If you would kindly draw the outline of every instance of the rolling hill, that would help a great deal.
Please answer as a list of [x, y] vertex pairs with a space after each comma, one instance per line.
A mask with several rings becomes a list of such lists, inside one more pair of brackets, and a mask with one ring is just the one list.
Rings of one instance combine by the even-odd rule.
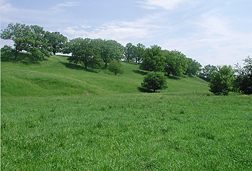
[[[106, 70], [98, 69], [90, 69], [86, 70], [82, 67], [80, 65], [76, 66], [73, 64], [68, 63], [67, 58], [63, 56], [53, 56], [48, 59], [40, 63], [34, 64], [19, 62], [2, 62], [1, 67], [2, 85], [1, 83], [2, 95], [3, 97], [10, 96], [51, 96], [74, 95], [84, 95], [88, 94], [99, 95], [106, 95], [128, 93], [143, 93], [141, 87], [141, 83], [146, 72], [139, 69], [138, 65], [123, 62], [125, 72], [121, 75], [115, 75]], [[196, 77], [187, 77], [179, 79], [168, 78], [168, 89], [162, 91], [162, 93], [169, 94], [180, 93], [178, 94], [197, 93], [208, 93], [208, 86], [206, 82]]]

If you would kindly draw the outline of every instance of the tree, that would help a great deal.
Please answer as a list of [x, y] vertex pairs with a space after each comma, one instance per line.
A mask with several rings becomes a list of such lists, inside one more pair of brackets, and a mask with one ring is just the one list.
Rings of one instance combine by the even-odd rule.
[[59, 52], [63, 52], [62, 51], [64, 47], [64, 45], [67, 41], [67, 37], [63, 36], [65, 35], [60, 34], [60, 32], [51, 32], [47, 31], [45, 34], [45, 37], [47, 40], [49, 51], [53, 52], [54, 55]]
[[2, 32], [0, 36], [1, 36], [1, 39], [9, 39], [14, 41], [15, 53], [15, 59], [17, 62], [18, 58], [17, 56], [18, 54], [18, 53], [25, 49], [27, 46], [27, 40], [31, 39], [30, 38], [31, 31], [29, 26], [27, 26], [24, 24], [17, 23], [15, 24], [11, 23], [9, 24], [8, 24], [7, 28], [3, 30], [1, 30]]
[[105, 64], [105, 69], [108, 65], [108, 63], [109, 63], [113, 60], [121, 60], [123, 57], [123, 52], [124, 48], [121, 44], [114, 40], [105, 40], [98, 39], [94, 40], [96, 43], [96, 47], [98, 47], [98, 49], [100, 56]]
[[143, 56], [143, 60], [141, 64], [140, 65], [140, 69], [147, 70], [147, 71], [162, 72], [164, 70], [165, 64], [165, 59], [161, 50], [161, 47], [156, 45], [152, 46], [150, 47], [152, 48], [147, 48]]
[[31, 25], [30, 28], [30, 33], [28, 39], [25, 41], [27, 42], [27, 46], [24, 47], [24, 50], [31, 53], [33, 58], [34, 59], [39, 60], [44, 59], [45, 56], [50, 56], [50, 53], [47, 48], [47, 39], [45, 39], [45, 32], [43, 28], [37, 25]]
[[244, 58], [244, 67], [242, 68], [237, 65], [237, 67], [238, 69], [236, 70], [237, 74], [234, 83], [234, 87], [242, 92], [242, 93], [247, 94], [252, 94], [252, 57], [251, 59], [249, 55], [245, 60]]
[[210, 82], [210, 76], [213, 72], [217, 71], [217, 67], [213, 65], [209, 65], [211, 64], [204, 66], [204, 67], [201, 71], [198, 76], [199, 77], [207, 81], [208, 82]]
[[142, 60], [145, 52], [145, 46], [143, 44], [139, 43], [138, 43], [136, 47], [134, 45], [135, 56], [134, 54], [135, 60], [135, 61], [138, 65]]
[[167, 87], [166, 77], [165, 77], [163, 73], [153, 72], [149, 72], [144, 78], [143, 82], [141, 84], [142, 87], [149, 89], [154, 91], [154, 92], [159, 89], [166, 89]]
[[165, 71], [169, 77], [170, 73], [171, 74], [174, 76], [184, 76], [182, 75], [186, 72], [188, 65], [188, 61], [185, 55], [182, 53], [176, 50], [171, 50], [173, 51], [164, 50], [163, 53], [165, 57], [165, 61], [166, 65], [165, 67]]
[[197, 62], [197, 61], [190, 58], [187, 58], [188, 62], [187, 64], [188, 66], [186, 72], [186, 74], [190, 76], [190, 75], [194, 75], [199, 74], [197, 73], [201, 70], [200, 67], [201, 69], [201, 64]]
[[127, 62], [133, 61], [131, 60], [133, 59], [135, 55], [134, 50], [135, 49], [134, 45], [131, 44], [133, 43], [127, 43], [124, 49], [124, 55]]
[[114, 61], [111, 61], [108, 67], [108, 70], [112, 72], [116, 75], [119, 73], [119, 74], [123, 74], [124, 72], [123, 65], [119, 62], [121, 61], [112, 60]]
[[98, 54], [96, 50], [95, 49], [95, 44], [93, 40], [89, 38], [84, 38], [86, 39], [80, 38], [76, 38], [69, 41], [66, 45], [65, 53], [73, 53], [71, 54], [73, 55], [68, 58], [69, 62], [73, 62], [77, 65], [78, 63], [82, 63], [84, 66], [86, 70], [88, 66], [92, 66], [100, 62], [100, 59]]
[[217, 69], [217, 71], [213, 72], [210, 76], [210, 82], [209, 87], [210, 85], [210, 91], [217, 95], [223, 94], [224, 95], [228, 95], [229, 91], [233, 90], [232, 89], [233, 78], [234, 72], [231, 66], [227, 66], [225, 65], [222, 67], [218, 66]]

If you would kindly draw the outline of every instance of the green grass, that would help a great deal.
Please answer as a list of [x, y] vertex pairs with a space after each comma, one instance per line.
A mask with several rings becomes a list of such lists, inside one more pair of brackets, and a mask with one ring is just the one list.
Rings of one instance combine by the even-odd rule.
[[116, 76], [103, 70], [94, 70], [74, 69], [66, 63], [66, 58], [55, 56], [39, 64], [29, 64], [6, 62], [2, 62], [2, 75], [1, 124], [1, 170], [8, 170], [252, 170], [252, 149], [251, 145], [252, 139], [252, 96], [230, 94], [230, 96], [215, 96], [209, 93], [207, 83], [197, 78], [168, 79], [168, 89], [155, 93], [149, 93], [141, 92], [140, 85], [143, 79], [144, 71], [139, 70], [137, 65], [124, 63], [125, 74]]

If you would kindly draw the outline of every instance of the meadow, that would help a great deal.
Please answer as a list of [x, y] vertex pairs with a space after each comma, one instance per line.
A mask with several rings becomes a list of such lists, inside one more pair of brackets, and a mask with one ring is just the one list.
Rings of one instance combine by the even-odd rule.
[[208, 83], [196, 77], [176, 78], [168, 78], [168, 89], [152, 93], [145, 92], [140, 86], [146, 72], [138, 69], [138, 65], [123, 63], [125, 73], [117, 76], [102, 69], [93, 69], [85, 70], [81, 67], [75, 67], [67, 62], [66, 57], [52, 55], [51, 59], [35, 64], [23, 62], [1, 62], [1, 170], [8, 170], [252, 170], [252, 164], [252, 96], [233, 94], [226, 96], [216, 96], [210, 93]]

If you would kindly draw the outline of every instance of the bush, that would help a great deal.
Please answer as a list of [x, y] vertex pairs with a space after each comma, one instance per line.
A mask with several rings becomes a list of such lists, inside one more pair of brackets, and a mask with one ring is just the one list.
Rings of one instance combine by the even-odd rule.
[[124, 70], [122, 64], [118, 61], [112, 60], [114, 61], [111, 61], [108, 67], [108, 70], [112, 72], [116, 75], [119, 73], [119, 74], [123, 74], [124, 72]]
[[159, 89], [166, 89], [167, 87], [167, 86], [166, 78], [163, 73], [151, 72], [149, 72], [144, 78], [143, 83], [141, 83], [142, 87], [149, 89], [154, 91], [154, 92]]
[[229, 91], [233, 90], [232, 89], [232, 86], [234, 78], [233, 79], [234, 72], [231, 66], [227, 66], [225, 65], [222, 67], [219, 66], [216, 72], [213, 72], [210, 76], [210, 82], [209, 87], [210, 85], [210, 91], [217, 95], [222, 95], [220, 94], [227, 95], [228, 95]]

